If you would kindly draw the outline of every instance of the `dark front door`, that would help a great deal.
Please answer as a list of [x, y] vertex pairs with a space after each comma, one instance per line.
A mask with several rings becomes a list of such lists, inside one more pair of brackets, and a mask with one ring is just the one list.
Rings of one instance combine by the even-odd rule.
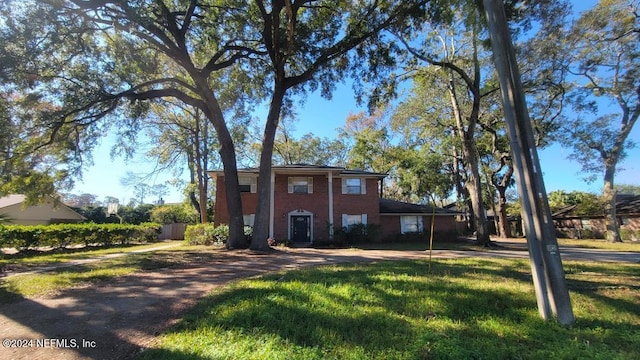
[[292, 242], [310, 242], [310, 216], [306, 215], [301, 215], [297, 216], [291, 216], [292, 238]]

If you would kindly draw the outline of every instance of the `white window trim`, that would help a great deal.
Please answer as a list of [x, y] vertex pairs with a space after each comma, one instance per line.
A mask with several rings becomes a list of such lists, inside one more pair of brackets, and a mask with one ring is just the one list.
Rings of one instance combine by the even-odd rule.
[[423, 217], [420, 215], [402, 215], [401, 217], [400, 215], [400, 220], [401, 234], [409, 233], [413, 233], [415, 231], [408, 231], [407, 226], [410, 225], [414, 225], [413, 221], [409, 223], [407, 218], [415, 218], [418, 232], [423, 232], [424, 230]]
[[243, 216], [243, 221], [245, 226], [253, 227], [255, 222], [255, 214], [246, 214], [244, 215]]
[[[288, 177], [288, 193], [293, 195], [294, 191], [294, 182], [297, 181], [302, 181], [302, 180], [306, 181], [307, 185], [307, 194], [313, 194], [313, 177], [290, 177], [292, 176]], [[295, 193], [298, 194], [305, 194], [303, 193]]]
[[250, 187], [250, 193], [256, 193], [257, 191], [257, 177], [253, 176], [248, 176], [244, 175], [243, 177], [242, 175], [238, 177], [239, 186], [240, 185], [249, 185]]
[[[342, 227], [348, 227], [353, 225], [360, 224], [367, 225], [368, 215], [366, 214], [342, 214]], [[348, 224], [348, 217], [350, 216], [360, 216], [360, 221], [361, 222], [357, 223]]]
[[360, 182], [360, 194], [365, 196], [366, 192], [366, 178], [365, 178], [344, 177], [341, 180], [342, 194], [351, 195], [356, 195], [358, 194], [350, 193], [348, 192], [348, 188], [347, 184], [348, 180], [353, 179], [358, 179]]

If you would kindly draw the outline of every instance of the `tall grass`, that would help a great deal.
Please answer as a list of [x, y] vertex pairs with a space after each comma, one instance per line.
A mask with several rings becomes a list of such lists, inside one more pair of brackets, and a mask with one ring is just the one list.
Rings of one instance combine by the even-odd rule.
[[142, 353], [140, 359], [608, 359], [640, 359], [640, 265], [610, 265], [567, 262], [567, 274], [577, 321], [573, 327], [565, 328], [552, 321], [545, 322], [538, 316], [528, 261], [459, 259], [435, 261], [430, 272], [425, 261], [380, 262], [374, 264], [332, 266], [279, 273], [238, 282], [214, 293], [203, 300], [162, 336], [156, 345]]

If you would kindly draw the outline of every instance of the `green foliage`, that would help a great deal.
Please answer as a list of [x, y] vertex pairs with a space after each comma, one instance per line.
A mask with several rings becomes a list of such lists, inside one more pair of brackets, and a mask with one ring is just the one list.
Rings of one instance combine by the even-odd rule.
[[21, 251], [43, 247], [60, 248], [76, 245], [97, 245], [125, 244], [132, 242], [147, 242], [156, 241], [161, 231], [161, 225], [153, 223], [146, 223], [138, 225], [104, 224], [64, 224], [31, 226], [15, 225], [7, 225], [0, 228], [0, 247], [15, 248]]
[[203, 224], [198, 224], [188, 225], [185, 231], [185, 242], [191, 245], [204, 245], [221, 244], [225, 243], [228, 237], [228, 226], [226, 226], [226, 237], [221, 236], [225, 233], [224, 229], [225, 225], [215, 227], [213, 223], [205, 223]]
[[640, 195], [640, 187], [639, 185], [625, 184], [618, 184], [613, 187], [617, 190], [618, 194], [625, 194]]
[[182, 204], [180, 205], [165, 205], [157, 206], [151, 210], [150, 218], [152, 222], [163, 224], [180, 223], [194, 224], [197, 222], [198, 216], [197, 212], [191, 207]]
[[133, 224], [135, 225], [151, 221], [151, 212], [155, 205], [149, 204], [142, 204], [137, 206], [124, 206], [119, 209], [118, 214], [122, 217], [124, 222], [128, 224]]
[[566, 266], [577, 322], [569, 328], [539, 318], [530, 277], [530, 266], [527, 260], [475, 259], [436, 260], [430, 267], [426, 261], [383, 261], [370, 264], [337, 265], [272, 274], [235, 283], [203, 299], [151, 347], [140, 354], [142, 359], [338, 359], [635, 359], [640, 357], [638, 325], [640, 321], [640, 304], [638, 300], [640, 278], [638, 264], [599, 264], [568, 262]]
[[380, 240], [380, 225], [376, 224], [361, 224], [355, 224], [348, 227], [343, 227], [334, 232], [334, 240], [336, 244], [349, 244], [347, 245], [358, 244], [376, 242]]
[[572, 215], [602, 215], [603, 213], [604, 205], [601, 197], [595, 194], [581, 191], [574, 191], [568, 192], [561, 190], [557, 190], [549, 193], [548, 196], [549, 205], [553, 213], [568, 206], [576, 206], [571, 212]]
[[622, 240], [625, 241], [640, 241], [640, 230], [636, 230], [620, 229], [620, 235]]

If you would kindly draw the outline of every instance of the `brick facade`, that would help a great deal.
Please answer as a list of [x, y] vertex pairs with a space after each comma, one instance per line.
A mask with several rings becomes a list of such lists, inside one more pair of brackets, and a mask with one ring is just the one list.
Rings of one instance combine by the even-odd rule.
[[[341, 168], [305, 165], [288, 166], [273, 167], [271, 178], [273, 188], [270, 201], [274, 212], [270, 216], [270, 235], [278, 241], [284, 240], [304, 242], [324, 242], [332, 237], [332, 232], [349, 225], [345, 222], [380, 225], [383, 235], [396, 234], [400, 233], [400, 217], [389, 214], [381, 216], [379, 191], [382, 179], [387, 175]], [[245, 169], [238, 172], [242, 190], [241, 197], [245, 226], [255, 215], [257, 200], [256, 187], [258, 170], [254, 169]], [[214, 224], [224, 224], [229, 222], [225, 192], [224, 177], [222, 171], [210, 172], [216, 183], [216, 200], [214, 210]], [[448, 231], [455, 228], [454, 216], [440, 216], [436, 223], [437, 229]], [[424, 224], [430, 224], [430, 217], [425, 216]]]

